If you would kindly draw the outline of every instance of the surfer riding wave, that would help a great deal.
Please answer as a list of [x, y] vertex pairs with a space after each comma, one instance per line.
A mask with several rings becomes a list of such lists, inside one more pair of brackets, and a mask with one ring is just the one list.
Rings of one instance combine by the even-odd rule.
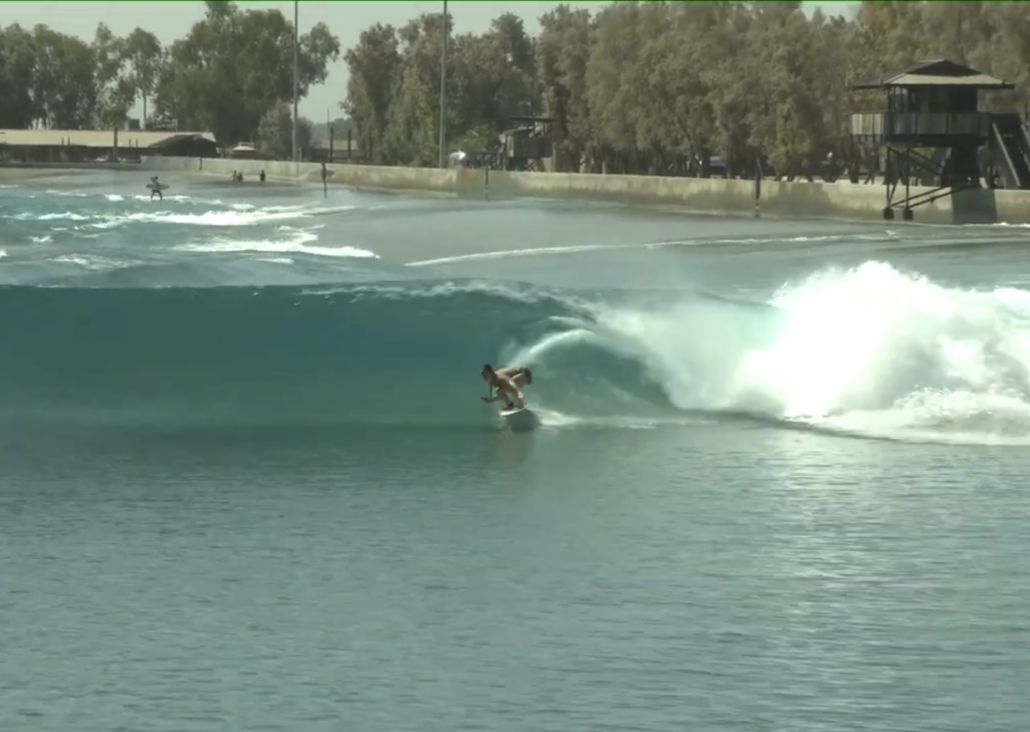
[[519, 387], [532, 385], [532, 371], [526, 367], [511, 367], [499, 369], [495, 369], [489, 364], [485, 364], [481, 371], [481, 376], [492, 387], [490, 396], [480, 398], [485, 402], [493, 402], [501, 398], [505, 398], [505, 410], [525, 409], [524, 397]]

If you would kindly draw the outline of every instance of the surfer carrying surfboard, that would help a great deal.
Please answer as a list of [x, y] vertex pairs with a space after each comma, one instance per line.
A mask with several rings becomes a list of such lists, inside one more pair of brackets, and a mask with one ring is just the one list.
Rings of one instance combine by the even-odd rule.
[[491, 386], [491, 396], [480, 398], [485, 402], [492, 402], [504, 397], [506, 402], [505, 409], [509, 410], [517, 408], [522, 409], [526, 407], [519, 386], [529, 386], [532, 382], [532, 374], [529, 368], [523, 367], [514, 367], [495, 369], [489, 364], [485, 364], [481, 371], [481, 376]]
[[156, 176], [152, 176], [150, 184], [147, 186], [151, 191], [150, 199], [152, 200], [156, 192], [157, 196], [158, 194], [159, 200], [163, 201], [162, 184], [159, 183], [157, 174]]

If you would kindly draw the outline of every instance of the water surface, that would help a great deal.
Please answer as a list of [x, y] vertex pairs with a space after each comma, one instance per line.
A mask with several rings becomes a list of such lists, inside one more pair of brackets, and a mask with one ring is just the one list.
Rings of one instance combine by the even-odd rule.
[[[471, 201], [188, 180], [172, 177], [164, 202], [141, 195], [147, 175], [89, 174], [0, 187], [0, 548], [5, 580], [0, 586], [0, 727], [38, 730], [368, 730], [372, 731], [549, 730], [1015, 730], [1030, 720], [1030, 645], [1026, 476], [1030, 469], [1030, 301], [1025, 229], [729, 219], [574, 204]], [[508, 433], [480, 400], [482, 362], [530, 364], [537, 378], [526, 395], [544, 423], [535, 433]]]

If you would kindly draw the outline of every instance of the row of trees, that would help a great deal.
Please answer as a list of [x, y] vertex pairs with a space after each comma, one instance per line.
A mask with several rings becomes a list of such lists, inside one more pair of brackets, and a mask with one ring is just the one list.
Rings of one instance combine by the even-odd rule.
[[[803, 14], [800, 2], [613, 2], [595, 14], [563, 5], [541, 17], [541, 34], [530, 38], [517, 16], [501, 15], [486, 33], [453, 36], [449, 55], [447, 126], [452, 148], [492, 145], [513, 115], [535, 114], [555, 117], [557, 148], [563, 169], [664, 174], [720, 154], [731, 174], [761, 163], [782, 176], [815, 168], [831, 153], [839, 160], [850, 157], [849, 114], [869, 104], [882, 109], [883, 100], [848, 94], [847, 80], [897, 70], [926, 57], [948, 57], [1017, 83], [1017, 91], [996, 103], [1026, 109], [1030, 94], [1030, 4], [998, 2], [862, 2], [851, 19]], [[399, 29], [380, 24], [363, 31], [358, 44], [344, 55], [350, 71], [344, 108], [355, 122], [358, 146], [371, 161], [386, 164], [432, 165], [437, 155], [442, 15], [423, 15]]]
[[[43, 127], [57, 129], [111, 128], [124, 125], [137, 101], [142, 101], [145, 121], [152, 106], [150, 127], [160, 127], [174, 121], [192, 130], [212, 130], [220, 141], [229, 143], [259, 139], [272, 151], [289, 156], [290, 134], [283, 139], [283, 113], [287, 130], [293, 125], [289, 103], [293, 95], [293, 25], [277, 10], [240, 10], [235, 3], [209, 1], [204, 19], [194, 25], [187, 36], [164, 48], [153, 33], [138, 28], [125, 38], [116, 37], [104, 23], [99, 25], [92, 43], [38, 25], [29, 30], [15, 24], [0, 29], [0, 128]], [[310, 87], [325, 82], [329, 62], [339, 57], [340, 43], [321, 22], [299, 38], [299, 89], [303, 97]], [[309, 137], [309, 125], [303, 125], [303, 135]]]
[[[800, 2], [614, 2], [594, 14], [563, 5], [541, 17], [541, 33], [532, 37], [516, 15], [501, 15], [485, 33], [454, 34], [448, 17], [447, 131], [451, 147], [472, 150], [494, 146], [513, 116], [543, 115], [555, 118], [556, 149], [562, 169], [652, 173], [681, 172], [720, 154], [730, 173], [745, 172], [759, 163], [778, 176], [812, 169], [832, 153], [837, 160], [849, 158], [849, 113], [883, 101], [849, 94], [847, 80], [901, 68], [921, 58], [945, 56], [1015, 82], [1018, 90], [993, 102], [1026, 111], [1030, 97], [1030, 4], [999, 2], [862, 2], [852, 19], [803, 14]], [[120, 39], [101, 23], [91, 43], [44, 27], [0, 27], [0, 127], [107, 128], [123, 125], [139, 100], [153, 127], [174, 121], [192, 129], [212, 130], [223, 144], [254, 139], [279, 156], [289, 155], [293, 81], [293, 26], [278, 10], [241, 10], [232, 2], [209, 1], [204, 18], [184, 37], [165, 48], [152, 33], [139, 29]], [[366, 159], [381, 164], [434, 165], [437, 159], [442, 15], [424, 15], [399, 28], [377, 23], [344, 55], [350, 71], [343, 107], [354, 121], [356, 146]], [[340, 55], [339, 41], [321, 22], [300, 37], [300, 94], [326, 80], [328, 64]], [[311, 133], [302, 125], [302, 143]]]

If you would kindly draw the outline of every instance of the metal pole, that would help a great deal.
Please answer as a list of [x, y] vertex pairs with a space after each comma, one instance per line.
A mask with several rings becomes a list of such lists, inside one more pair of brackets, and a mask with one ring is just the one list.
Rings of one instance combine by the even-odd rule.
[[292, 138], [292, 158], [294, 162], [299, 162], [298, 127], [298, 103], [299, 81], [299, 0], [295, 0], [294, 5], [294, 33], [293, 56], [293, 115]]
[[448, 38], [447, 17], [447, 0], [443, 1], [441, 72], [440, 107], [439, 142], [439, 168], [445, 168], [447, 160], [446, 155], [446, 71]]

